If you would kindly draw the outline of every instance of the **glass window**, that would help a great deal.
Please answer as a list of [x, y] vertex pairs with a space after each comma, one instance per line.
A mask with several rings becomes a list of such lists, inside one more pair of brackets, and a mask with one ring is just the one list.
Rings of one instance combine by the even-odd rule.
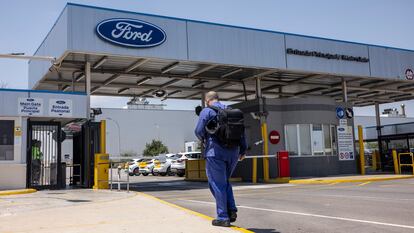
[[322, 125], [320, 124], [313, 124], [312, 127], [312, 139], [313, 155], [323, 155], [323, 138]]
[[331, 125], [331, 129], [332, 143], [332, 149], [333, 155], [337, 155], [337, 142], [336, 127], [335, 125]]
[[299, 125], [300, 145], [300, 155], [312, 155], [311, 143], [310, 126], [309, 124], [301, 124]]
[[294, 155], [298, 155], [298, 144], [297, 125], [295, 124], [285, 125], [286, 135], [286, 148], [289, 153], [289, 155], [296, 156]]
[[290, 155], [296, 156], [294, 155], [305, 156], [314, 155], [318, 156], [323, 155], [336, 155], [337, 151], [336, 130], [336, 126], [327, 124], [291, 124], [285, 125], [285, 129], [286, 149]]
[[325, 155], [332, 155], [332, 143], [331, 134], [330, 125], [323, 125], [324, 143], [324, 149]]
[[0, 120], [0, 161], [3, 160], [14, 160], [14, 121], [12, 120]]

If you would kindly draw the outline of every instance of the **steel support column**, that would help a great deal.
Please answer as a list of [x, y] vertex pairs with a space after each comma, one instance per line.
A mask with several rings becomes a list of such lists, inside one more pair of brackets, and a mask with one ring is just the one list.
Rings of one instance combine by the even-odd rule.
[[382, 137], [381, 128], [382, 128], [381, 125], [380, 113], [379, 104], [377, 101], [375, 104], [376, 128], [377, 132], [377, 134], [378, 148], [380, 156], [381, 169], [382, 168], [384, 168], [385, 156], [382, 149], [382, 144], [381, 135]]
[[346, 80], [344, 79], [342, 79], [342, 90], [343, 98], [343, 102], [347, 103], [348, 101], [347, 85]]
[[[268, 149], [267, 125], [267, 121], [266, 117], [264, 113], [265, 112], [264, 107], [264, 99], [262, 95], [261, 81], [261, 77], [257, 77], [256, 80], [256, 96], [259, 101], [260, 121], [262, 137], [263, 145], [263, 152], [264, 156], [269, 154]], [[263, 157], [263, 181], [268, 183], [269, 179], [269, 160], [266, 156], [264, 159]], [[253, 167], [253, 171], [257, 171], [257, 167], [254, 167], [255, 166], [257, 166], [257, 162], [253, 160]], [[255, 183], [255, 180], [253, 180], [253, 183]]]
[[90, 117], [90, 104], [91, 86], [91, 66], [90, 62], [86, 62], [85, 65], [85, 90], [87, 97], [86, 112], [87, 110], [87, 118], [89, 121]]

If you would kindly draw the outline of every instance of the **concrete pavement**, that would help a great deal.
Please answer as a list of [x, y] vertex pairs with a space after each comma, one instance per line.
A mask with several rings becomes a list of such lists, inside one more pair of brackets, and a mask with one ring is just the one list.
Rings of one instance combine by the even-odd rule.
[[[414, 179], [402, 179], [389, 181], [317, 184], [266, 184], [248, 185], [243, 183], [234, 185], [234, 191], [239, 210], [239, 218], [235, 224], [255, 232], [270, 233], [280, 232], [287, 233], [305, 232], [326, 233], [336, 232], [340, 233], [357, 232], [363, 233], [414, 232], [414, 225], [412, 221], [414, 217]], [[161, 178], [153, 177], [144, 178], [136, 177], [137, 182], [132, 185], [133, 189], [154, 195], [161, 199], [210, 216], [215, 216], [215, 205], [206, 183], [196, 182], [187, 183], [178, 179], [168, 178], [164, 182]]]
[[[93, 233], [106, 233], [120, 232], [124, 233], [135, 232], [197, 232], [206, 233], [217, 232], [221, 233], [232, 232], [238, 232], [237, 229], [213, 227], [210, 220], [201, 214], [197, 215], [188, 210], [183, 209], [136, 192], [97, 191], [91, 190], [60, 190], [58, 191], [41, 191], [36, 193], [10, 196], [0, 197], [0, 232], [5, 233], [27, 232], [52, 233], [78, 233], [82, 232]], [[249, 232], [242, 229], [238, 230], [244, 232]]]

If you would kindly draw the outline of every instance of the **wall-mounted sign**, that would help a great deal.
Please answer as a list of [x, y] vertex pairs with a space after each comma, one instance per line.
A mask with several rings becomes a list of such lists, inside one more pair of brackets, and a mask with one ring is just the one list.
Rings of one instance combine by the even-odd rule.
[[352, 108], [346, 108], [345, 110], [346, 116], [348, 119], [352, 119], [354, 117], [354, 113]]
[[337, 107], [336, 110], [336, 114], [337, 118], [342, 119], [344, 118], [345, 114], [345, 112], [343, 108], [341, 107]]
[[16, 126], [14, 129], [14, 135], [15, 137], [19, 137], [22, 136], [22, 131], [20, 126]]
[[48, 114], [49, 116], [66, 117], [71, 117], [73, 112], [72, 104], [72, 100], [62, 99], [50, 99], [49, 102], [49, 109]]
[[280, 141], [280, 135], [278, 131], [274, 130], [270, 132], [269, 135], [269, 140], [271, 144], [278, 144]]
[[139, 20], [124, 18], [115, 18], [111, 19], [108, 19], [101, 22], [97, 25], [96, 30], [97, 34], [104, 40], [120, 45], [125, 46], [139, 48], [153, 47], [162, 44], [166, 39], [166, 33], [159, 27], [153, 24]]
[[286, 51], [287, 54], [303, 56], [314, 57], [322, 58], [326, 59], [350, 61], [366, 63], [367, 62], [369, 62], [369, 58], [365, 57], [357, 56], [353, 56], [341, 54], [334, 54], [321, 52], [317, 51], [301, 50], [289, 48], [287, 48]]
[[352, 126], [339, 126], [337, 127], [338, 145], [338, 153], [339, 159], [340, 161], [349, 160], [353, 160], [355, 159], [354, 150], [354, 141], [352, 129]]
[[43, 115], [43, 99], [39, 98], [18, 98], [18, 114], [22, 116], [39, 116]]
[[414, 74], [413, 70], [408, 68], [407, 70], [406, 68], [405, 75], [406, 79], [409, 80], [413, 80], [414, 78]]

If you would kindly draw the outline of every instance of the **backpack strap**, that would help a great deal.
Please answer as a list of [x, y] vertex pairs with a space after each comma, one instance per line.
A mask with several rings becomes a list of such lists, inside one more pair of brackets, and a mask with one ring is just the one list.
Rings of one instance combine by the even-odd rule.
[[221, 110], [222, 110], [222, 109], [216, 106], [212, 105], [212, 106], [207, 107], [213, 110], [217, 113]]

